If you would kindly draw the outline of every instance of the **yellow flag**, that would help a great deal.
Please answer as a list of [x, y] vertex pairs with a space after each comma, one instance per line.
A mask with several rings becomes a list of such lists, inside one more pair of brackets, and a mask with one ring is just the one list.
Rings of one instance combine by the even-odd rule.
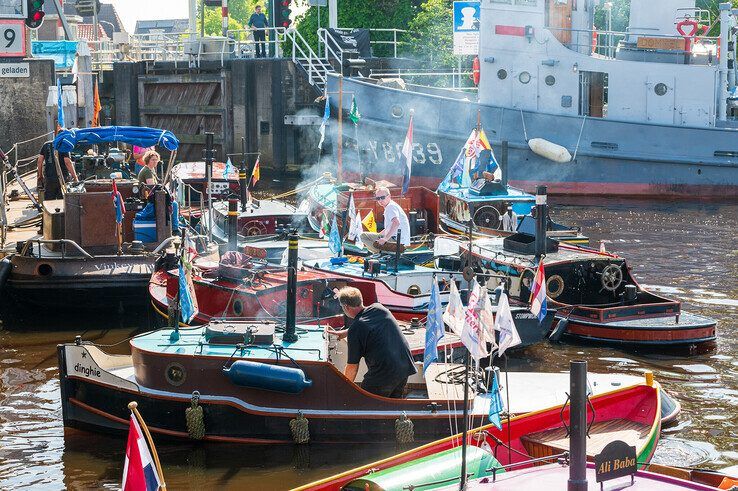
[[377, 231], [376, 220], [375, 222], [373, 211], [370, 211], [367, 215], [362, 221], [362, 223], [366, 228], [368, 232], [376, 233]]

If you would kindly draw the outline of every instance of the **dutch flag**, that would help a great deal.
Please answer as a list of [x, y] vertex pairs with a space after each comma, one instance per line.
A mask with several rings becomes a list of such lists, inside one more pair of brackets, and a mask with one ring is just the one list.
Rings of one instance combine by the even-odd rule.
[[546, 286], [544, 265], [542, 261], [540, 261], [533, 283], [533, 287], [531, 292], [530, 303], [531, 306], [530, 311], [537, 316], [539, 323], [543, 321], [547, 313], [547, 305]]
[[131, 414], [126, 452], [126, 457], [123, 475], [122, 487], [123, 491], [157, 491], [161, 486], [163, 481], [158, 474], [152, 457], [140, 426], [135, 416]]

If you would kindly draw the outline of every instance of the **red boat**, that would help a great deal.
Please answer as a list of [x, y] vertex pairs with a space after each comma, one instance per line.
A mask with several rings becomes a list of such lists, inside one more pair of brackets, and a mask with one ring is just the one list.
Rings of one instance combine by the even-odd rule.
[[[486, 425], [470, 431], [467, 441], [467, 469], [470, 479], [488, 477], [491, 482], [493, 474], [506, 477], [510, 467], [535, 468], [546, 458], [550, 461], [569, 449], [568, 432], [563, 421], [569, 421], [569, 406], [560, 406], [511, 418], [509, 424], [503, 419], [501, 430], [492, 425]], [[372, 463], [306, 485], [292, 491], [364, 490], [395, 489], [438, 489], [456, 482], [458, 486], [462, 437], [457, 434], [377, 462]], [[591, 410], [587, 417], [593, 420], [587, 441], [587, 455], [598, 454], [612, 439], [620, 439], [636, 447], [637, 461], [643, 463], [650, 460], [659, 438], [660, 428], [660, 386], [656, 383], [645, 384], [621, 389], [591, 398], [594, 417]], [[518, 489], [534, 489], [522, 487]]]

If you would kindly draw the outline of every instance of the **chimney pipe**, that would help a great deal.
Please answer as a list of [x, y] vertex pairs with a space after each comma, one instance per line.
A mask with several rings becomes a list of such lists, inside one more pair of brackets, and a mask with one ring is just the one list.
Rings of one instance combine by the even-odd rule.
[[295, 342], [298, 338], [296, 334], [296, 310], [298, 250], [298, 236], [297, 232], [294, 228], [288, 235], [288, 263], [287, 270], [288, 274], [287, 285], [286, 327], [283, 337], [283, 341], [288, 342]]
[[235, 251], [238, 249], [237, 242], [238, 234], [237, 236], [238, 220], [238, 198], [229, 198], [228, 203], [228, 250]]
[[587, 409], [587, 385], [586, 381], [587, 373], [587, 362], [580, 360], [571, 360], [570, 365], [570, 462], [568, 485], [568, 491], [587, 491], [588, 485], [586, 474], [586, 453]]
[[547, 213], [547, 187], [542, 185], [537, 187], [536, 198], [536, 215], [535, 238], [535, 255], [539, 258], [546, 253], [546, 231]]
[[249, 199], [249, 187], [245, 147], [245, 138], [242, 137], [241, 141], [242, 145], [242, 159], [239, 165], [239, 187], [241, 210], [245, 212]]

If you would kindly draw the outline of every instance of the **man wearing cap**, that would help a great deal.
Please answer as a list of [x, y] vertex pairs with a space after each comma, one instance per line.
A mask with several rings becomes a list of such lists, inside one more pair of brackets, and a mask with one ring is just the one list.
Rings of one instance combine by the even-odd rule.
[[375, 199], [384, 209], [384, 228], [381, 233], [366, 232], [361, 234], [362, 241], [370, 252], [376, 253], [381, 250], [393, 252], [398, 246], [398, 231], [400, 237], [399, 246], [401, 250], [410, 245], [410, 229], [408, 217], [400, 205], [391, 198], [389, 188], [382, 186], [378, 186], [375, 191]]

